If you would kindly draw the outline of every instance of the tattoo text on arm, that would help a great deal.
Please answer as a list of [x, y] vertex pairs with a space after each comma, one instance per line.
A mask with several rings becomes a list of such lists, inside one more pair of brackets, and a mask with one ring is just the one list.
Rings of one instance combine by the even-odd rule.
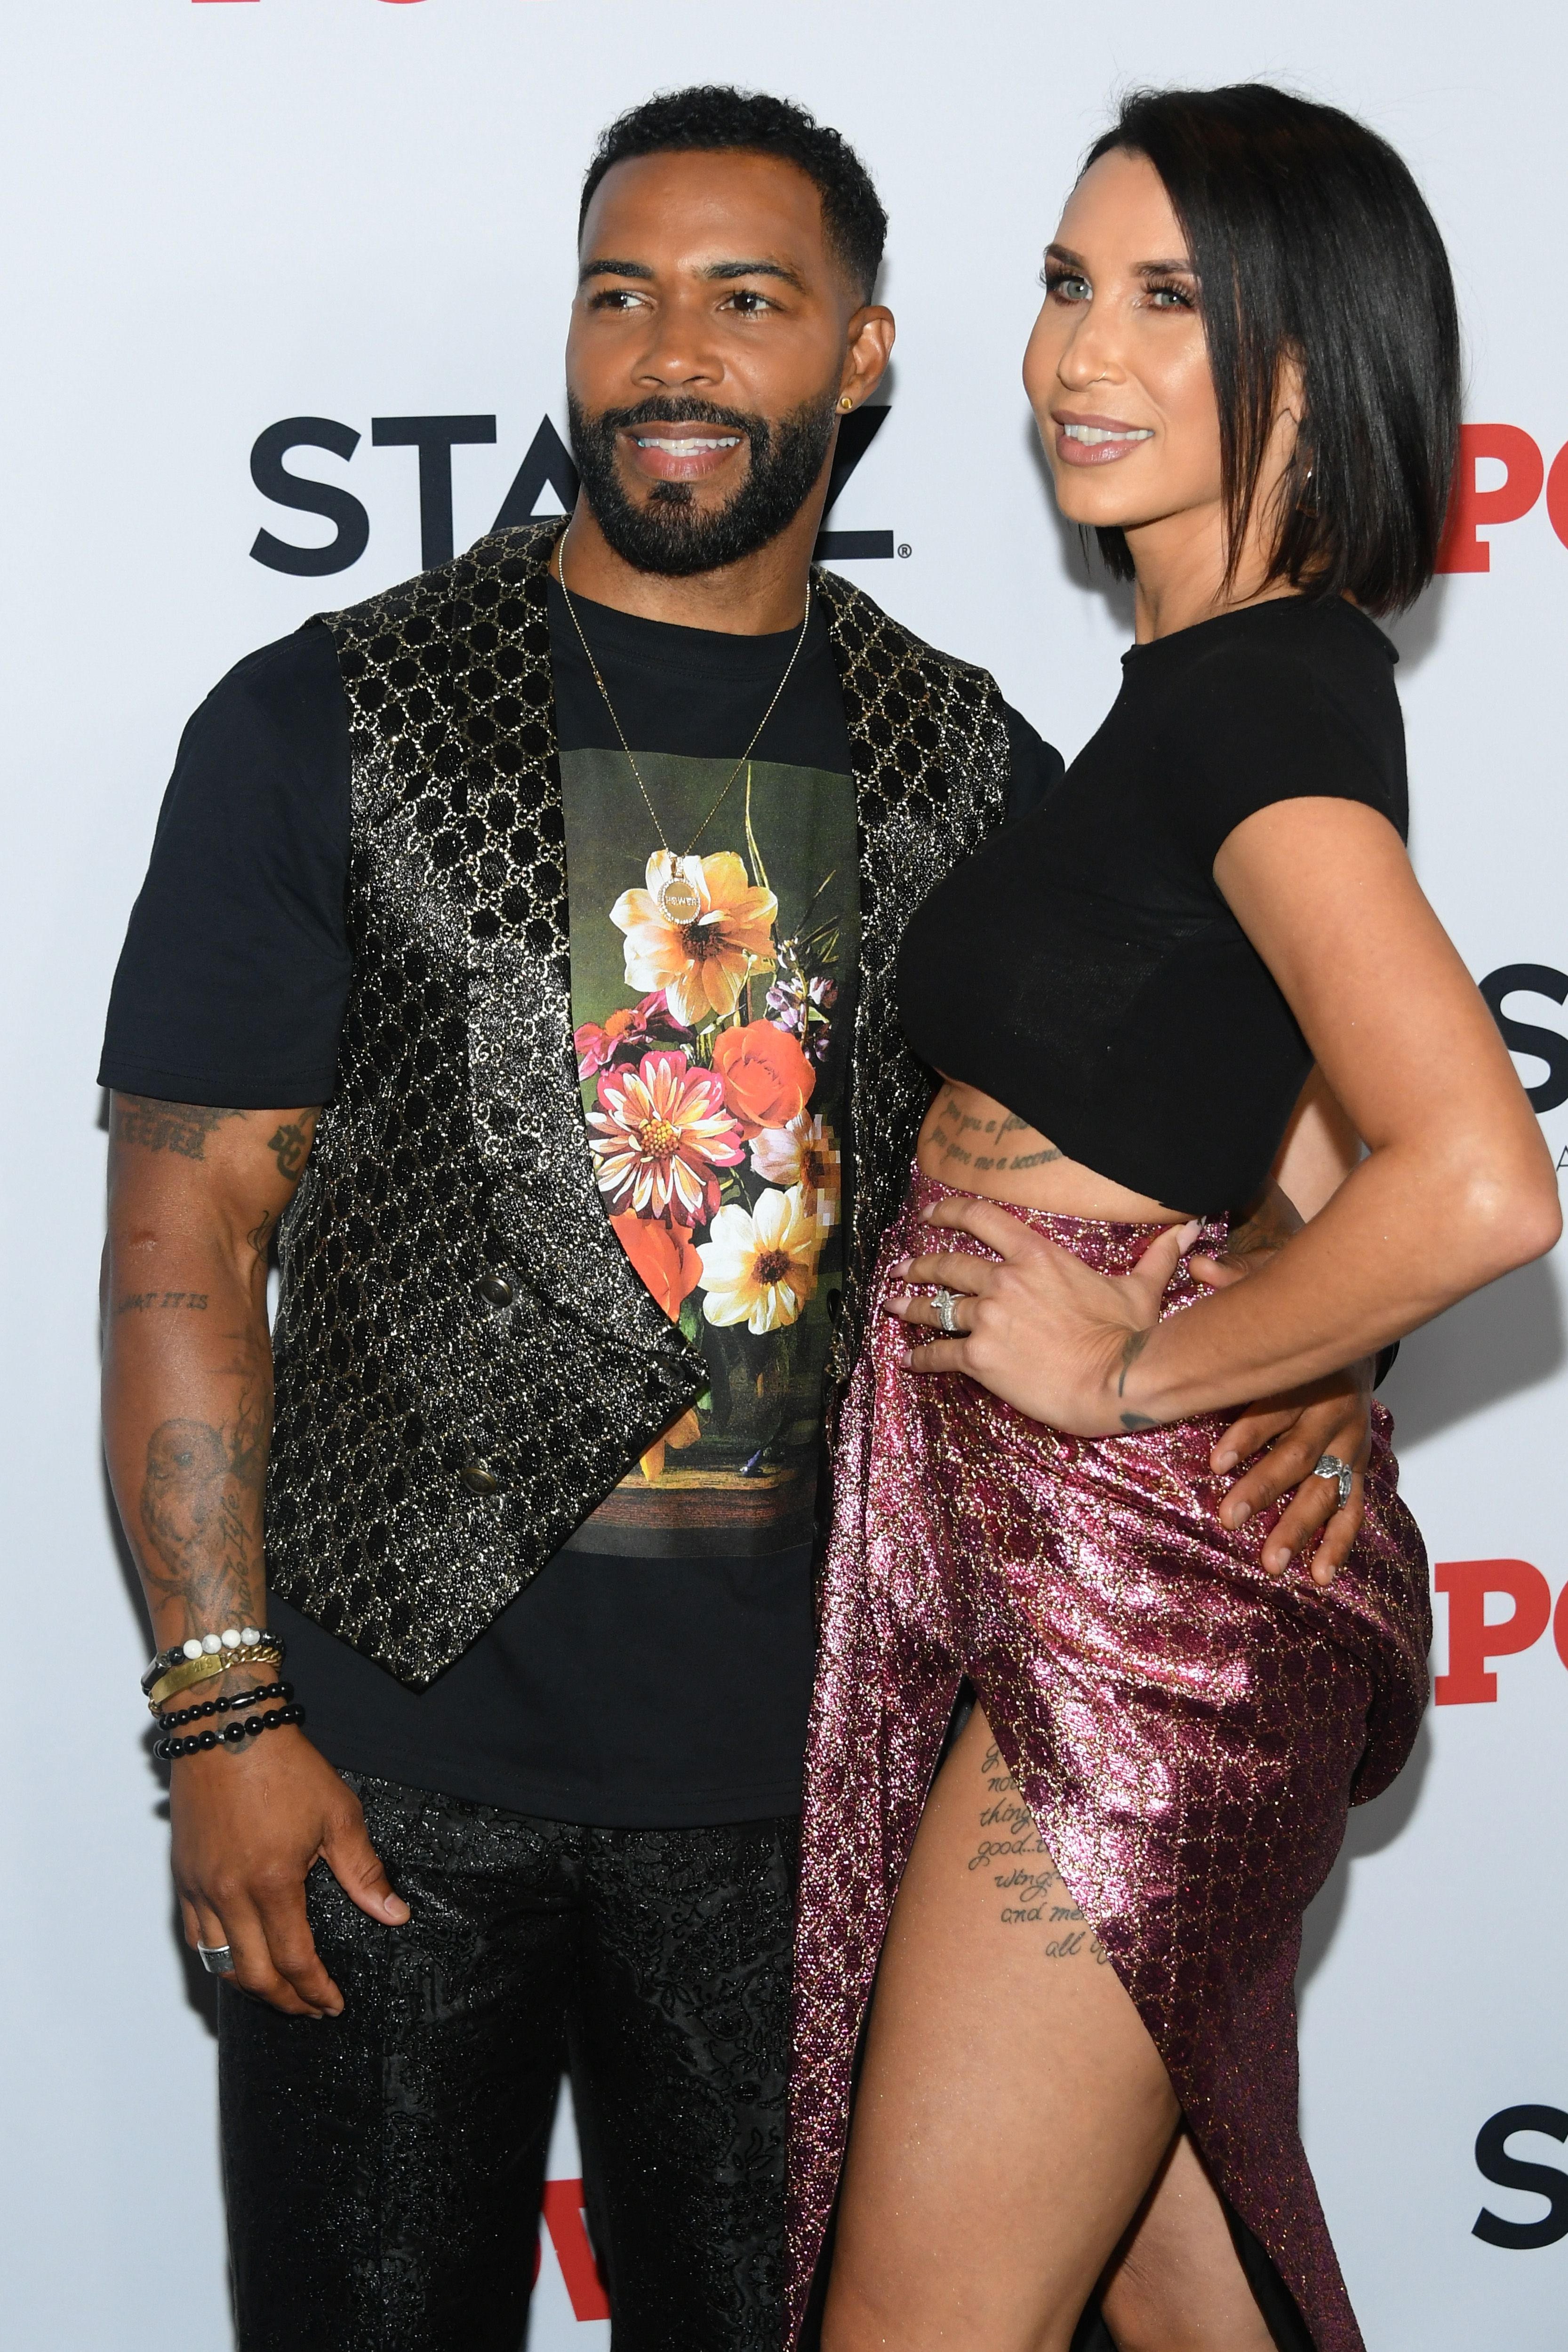
[[246, 1116], [240, 1109], [170, 1101], [133, 1095], [116, 1095], [115, 1139], [121, 1144], [137, 1146], [151, 1151], [167, 1150], [194, 1160], [204, 1160], [206, 1138], [226, 1121]]

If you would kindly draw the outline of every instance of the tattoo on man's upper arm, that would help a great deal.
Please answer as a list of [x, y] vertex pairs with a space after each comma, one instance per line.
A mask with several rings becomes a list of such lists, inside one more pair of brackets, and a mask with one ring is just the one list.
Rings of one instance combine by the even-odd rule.
[[153, 1151], [166, 1150], [195, 1160], [204, 1160], [206, 1139], [225, 1122], [246, 1115], [242, 1109], [171, 1101], [134, 1095], [116, 1094], [115, 1140]]
[[297, 1183], [304, 1170], [313, 1139], [317, 1113], [305, 1110], [297, 1120], [282, 1123], [268, 1139], [268, 1149], [274, 1153], [279, 1173], [291, 1183]]
[[131, 1313], [161, 1310], [206, 1311], [210, 1295], [184, 1291], [155, 1291], [129, 1293], [117, 1301], [114, 1309], [116, 1318]]

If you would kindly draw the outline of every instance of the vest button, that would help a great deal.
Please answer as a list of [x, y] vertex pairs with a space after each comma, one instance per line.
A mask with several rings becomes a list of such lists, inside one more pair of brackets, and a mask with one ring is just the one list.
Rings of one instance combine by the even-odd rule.
[[500, 1480], [491, 1465], [482, 1460], [476, 1459], [466, 1464], [459, 1474], [461, 1481], [471, 1492], [482, 1495], [494, 1494], [500, 1490]]
[[481, 1278], [477, 1286], [481, 1296], [492, 1306], [503, 1307], [512, 1303], [515, 1295], [511, 1284], [498, 1275], [489, 1275]]

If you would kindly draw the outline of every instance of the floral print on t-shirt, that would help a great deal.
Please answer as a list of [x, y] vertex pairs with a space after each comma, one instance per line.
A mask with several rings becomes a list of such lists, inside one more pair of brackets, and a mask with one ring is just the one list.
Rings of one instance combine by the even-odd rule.
[[[710, 1389], [649, 1450], [574, 1540], [596, 1550], [735, 1554], [784, 1549], [811, 1533], [831, 1293], [840, 1282], [845, 1042], [840, 1034], [857, 926], [853, 789], [847, 776], [759, 761], [743, 772], [691, 850], [644, 845], [654, 828], [622, 755], [592, 750], [563, 754], [576, 1048], [589, 1151], [608, 1218], [644, 1284], [708, 1359]], [[729, 772], [721, 761], [637, 755], [670, 840], [689, 840]], [[673, 920], [660, 902], [665, 885], [680, 877], [697, 911]]]

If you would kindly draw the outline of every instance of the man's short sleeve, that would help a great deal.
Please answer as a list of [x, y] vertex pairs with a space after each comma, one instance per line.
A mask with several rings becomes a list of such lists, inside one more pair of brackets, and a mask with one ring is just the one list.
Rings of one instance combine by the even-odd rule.
[[1010, 824], [1034, 813], [1066, 772], [1061, 752], [1045, 741], [1026, 719], [1011, 706], [1004, 705], [1011, 760], [1011, 772], [1006, 821]]
[[312, 625], [240, 662], [204, 702], [186, 726], [158, 822], [148, 873], [133, 909], [113, 984], [99, 1082], [120, 1091], [244, 1108], [321, 1104], [331, 1097], [351, 969], [343, 907], [349, 845], [349, 743], [347, 710], [332, 641], [323, 626]]

